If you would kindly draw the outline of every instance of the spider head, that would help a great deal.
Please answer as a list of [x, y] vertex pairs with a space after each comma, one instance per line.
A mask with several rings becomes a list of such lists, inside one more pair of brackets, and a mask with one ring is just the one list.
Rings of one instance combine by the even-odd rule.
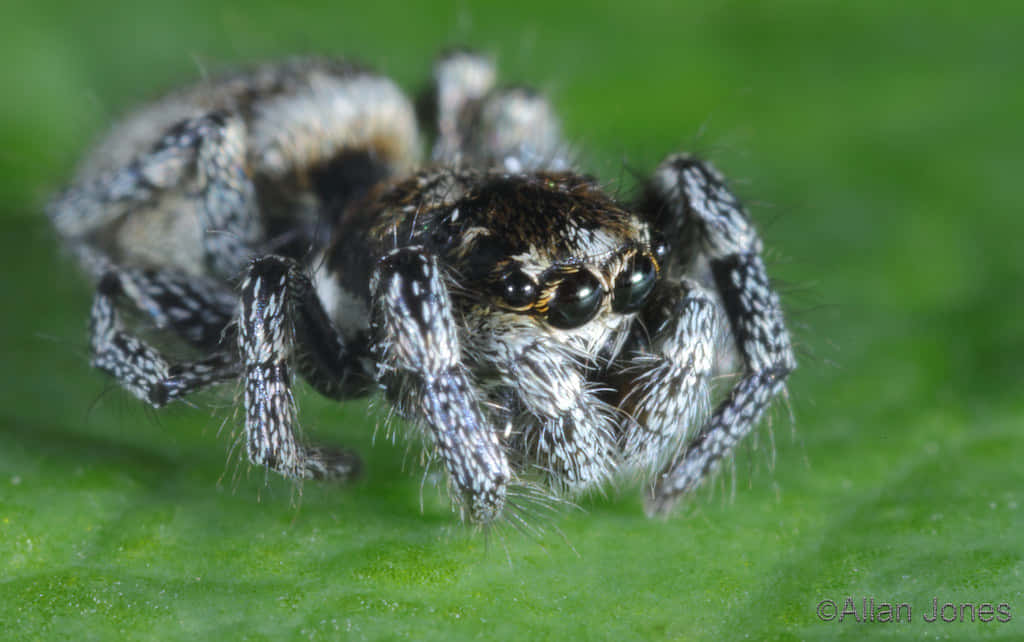
[[616, 326], [618, 318], [640, 310], [659, 278], [664, 249], [641, 219], [616, 204], [589, 179], [566, 173], [507, 174], [489, 175], [458, 199], [444, 217], [444, 228], [449, 231], [447, 253], [460, 289], [476, 302], [484, 301], [490, 311], [521, 315], [553, 331], [571, 331], [601, 320]]

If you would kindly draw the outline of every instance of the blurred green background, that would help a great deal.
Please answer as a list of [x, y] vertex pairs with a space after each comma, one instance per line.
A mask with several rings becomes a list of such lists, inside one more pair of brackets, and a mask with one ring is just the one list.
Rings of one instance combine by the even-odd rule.
[[[610, 639], [1024, 639], [1022, 495], [1024, 444], [1021, 178], [1024, 4], [1005, 2], [649, 2], [371, 3], [64, 2], [7, 0], [0, 8], [0, 234], [3, 369], [0, 382], [0, 633], [3, 639]], [[377, 435], [363, 402], [341, 406], [303, 395], [303, 422], [307, 430], [366, 454], [369, 474], [353, 487], [307, 485], [299, 499], [288, 484], [240, 466], [232, 449], [230, 392], [158, 412], [148, 411], [87, 367], [84, 337], [89, 288], [60, 254], [40, 210], [48, 193], [66, 181], [76, 160], [122, 111], [210, 68], [298, 53], [358, 56], [414, 89], [423, 83], [436, 50], [463, 42], [497, 55], [505, 81], [534, 84], [552, 96], [586, 167], [615, 188], [675, 149], [695, 150], [714, 159], [749, 203], [763, 232], [801, 352], [802, 367], [791, 382], [794, 423], [781, 406], [729, 469], [666, 522], [643, 518], [639, 488], [619, 488], [559, 517], [537, 522], [546, 535], [530, 539], [506, 527], [483, 535], [460, 526], [429, 482], [421, 495], [417, 455]], [[913, 623], [824, 622], [815, 612], [819, 602], [849, 598], [911, 603]], [[925, 623], [932, 601], [1009, 603], [1011, 622]]]

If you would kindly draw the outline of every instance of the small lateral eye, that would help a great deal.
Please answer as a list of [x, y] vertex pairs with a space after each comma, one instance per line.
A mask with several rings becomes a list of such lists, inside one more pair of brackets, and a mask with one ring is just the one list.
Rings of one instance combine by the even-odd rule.
[[537, 287], [533, 280], [525, 273], [517, 269], [502, 276], [498, 284], [498, 293], [506, 305], [517, 309], [530, 307], [535, 301], [537, 294]]
[[602, 301], [604, 293], [600, 281], [590, 272], [583, 269], [568, 276], [559, 283], [548, 305], [547, 321], [553, 326], [562, 329], [566, 329], [578, 327], [590, 321], [596, 314]]
[[644, 302], [654, 287], [657, 276], [657, 268], [652, 258], [646, 255], [638, 255], [628, 262], [625, 270], [619, 274], [615, 281], [613, 293], [612, 306], [615, 311], [623, 313], [633, 312], [641, 308]]
[[652, 237], [650, 247], [655, 259], [662, 265], [667, 258], [669, 250], [667, 242], [661, 234], [653, 234]]

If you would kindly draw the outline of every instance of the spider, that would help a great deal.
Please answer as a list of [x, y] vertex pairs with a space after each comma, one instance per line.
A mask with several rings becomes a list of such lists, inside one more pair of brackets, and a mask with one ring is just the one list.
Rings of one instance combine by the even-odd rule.
[[[630, 472], [649, 479], [648, 512], [660, 514], [701, 483], [753, 428], [796, 365], [781, 307], [762, 260], [762, 243], [743, 207], [711, 165], [687, 154], [672, 154], [659, 165], [630, 204], [608, 195], [595, 180], [572, 169], [558, 120], [546, 98], [526, 88], [498, 86], [493, 61], [472, 51], [452, 51], [437, 59], [432, 86], [415, 105], [391, 80], [357, 65], [316, 58], [269, 64], [202, 83], [149, 105], [123, 120], [82, 164], [71, 187], [54, 197], [47, 212], [61, 240], [96, 285], [89, 323], [91, 363], [148, 405], [159, 407], [216, 383], [241, 382], [248, 461], [293, 479], [348, 479], [361, 469], [355, 453], [301, 441], [292, 389], [296, 374], [324, 396], [339, 400], [368, 395], [380, 386], [398, 414], [424, 432], [431, 455], [443, 461], [453, 501], [464, 520], [484, 525], [508, 513], [511, 488], [534, 488], [568, 498]], [[193, 349], [187, 360], [173, 360], [126, 318], [141, 315], [158, 339], [172, 337]], [[714, 408], [709, 383], [715, 372], [738, 368], [742, 373]], [[434, 143], [424, 155], [420, 122], [426, 122]]]

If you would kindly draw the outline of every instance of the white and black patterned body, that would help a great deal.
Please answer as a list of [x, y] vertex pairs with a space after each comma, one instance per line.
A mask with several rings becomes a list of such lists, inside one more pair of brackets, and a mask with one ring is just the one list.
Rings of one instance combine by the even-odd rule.
[[[761, 242], [739, 203], [709, 164], [678, 155], [662, 163], [635, 204], [618, 203], [593, 181], [570, 170], [556, 118], [543, 98], [522, 89], [496, 89], [491, 62], [475, 54], [453, 53], [437, 64], [430, 120], [438, 132], [430, 162], [419, 157], [419, 136], [413, 106], [389, 80], [355, 67], [312, 61], [265, 67], [175, 95], [126, 121], [84, 166], [75, 185], [54, 201], [49, 212], [57, 230], [98, 284], [91, 320], [92, 362], [146, 402], [157, 407], [210, 384], [243, 379], [248, 458], [292, 478], [347, 478], [358, 472], [358, 458], [347, 451], [311, 446], [296, 438], [298, 417], [290, 388], [296, 373], [327, 397], [341, 399], [366, 395], [380, 383], [401, 414], [422, 429], [445, 466], [463, 516], [483, 524], [505, 513], [510, 486], [536, 484], [571, 494], [593, 488], [624, 472], [641, 471], [653, 479], [650, 507], [659, 512], [697, 485], [757, 423], [795, 364], [781, 309], [761, 261]], [[116, 311], [119, 302], [130, 304], [200, 352], [197, 360], [175, 363], [127, 330]], [[711, 411], [709, 379], [723, 355], [737, 352], [744, 372], [731, 392]], [[693, 280], [699, 265], [712, 274], [709, 284]]]

